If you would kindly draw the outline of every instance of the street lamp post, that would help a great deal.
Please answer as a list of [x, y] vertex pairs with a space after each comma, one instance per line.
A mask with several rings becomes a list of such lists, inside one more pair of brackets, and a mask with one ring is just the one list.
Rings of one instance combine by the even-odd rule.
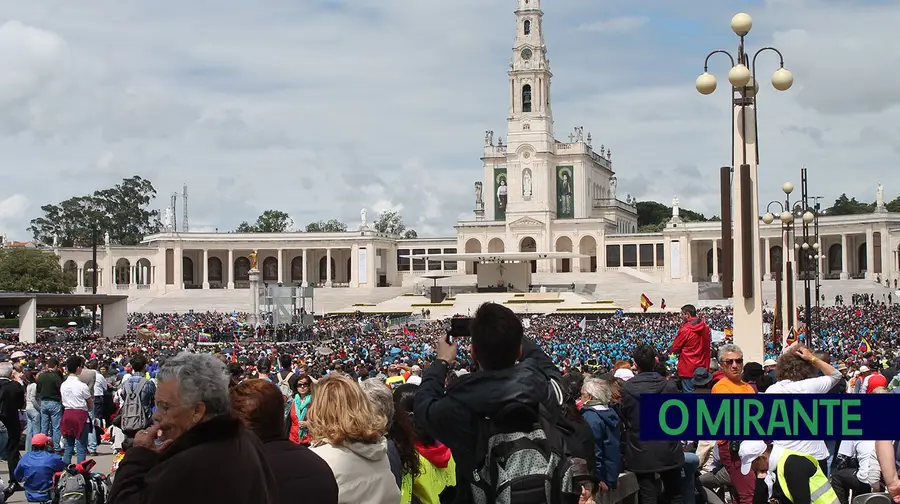
[[[98, 241], [99, 240], [98, 233], [98, 226], [96, 220], [92, 226], [92, 283], [91, 290], [93, 295], [97, 295], [98, 271], [97, 257]], [[92, 333], [96, 331], [97, 323], [97, 312], [98, 306], [95, 304], [92, 305], [92, 320], [91, 329]]]
[[[771, 201], [766, 208], [766, 214], [761, 218], [765, 224], [771, 224], [778, 218], [782, 231], [782, 244], [781, 267], [776, 278], [778, 293], [777, 307], [780, 313], [778, 314], [780, 321], [777, 328], [780, 329], [782, 346], [786, 343], [788, 332], [792, 330], [794, 325], [793, 320], [794, 303], [793, 296], [793, 281], [794, 271], [793, 250], [791, 235], [794, 223], [794, 216], [791, 210], [790, 196], [794, 189], [794, 183], [786, 182], [781, 186], [785, 196], [785, 201]], [[773, 214], [771, 210], [774, 205], [779, 209], [778, 215]]]
[[[715, 54], [725, 54], [733, 64], [727, 77], [731, 85], [732, 125], [732, 168], [735, 172], [733, 188], [735, 244], [732, 255], [735, 265], [733, 283], [735, 293], [734, 300], [733, 325], [735, 342], [744, 350], [745, 357], [752, 361], [762, 362], [764, 351], [761, 335], [762, 328], [761, 273], [758, 259], [759, 241], [757, 170], [759, 159], [756, 112], [757, 108], [756, 94], [759, 88], [756, 76], [756, 59], [764, 51], [773, 51], [779, 55], [779, 67], [773, 75], [771, 81], [776, 90], [785, 91], [793, 85], [793, 76], [784, 66], [782, 53], [773, 47], [764, 47], [755, 52], [751, 60], [745, 50], [745, 38], [752, 28], [752, 18], [744, 13], [739, 13], [731, 19], [731, 29], [740, 37], [736, 57], [727, 51], [721, 49], [713, 51], [706, 56], [703, 73], [696, 79], [696, 88], [701, 94], [708, 95], [715, 91], [717, 84], [715, 76], [708, 72], [709, 59]], [[723, 198], [730, 198], [729, 194], [722, 194]], [[723, 227], [731, 225], [727, 222], [723, 222]], [[732, 280], [725, 278], [723, 282]]]

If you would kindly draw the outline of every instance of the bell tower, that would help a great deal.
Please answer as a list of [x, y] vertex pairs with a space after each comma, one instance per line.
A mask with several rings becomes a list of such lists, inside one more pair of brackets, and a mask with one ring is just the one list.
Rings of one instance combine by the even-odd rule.
[[539, 152], [547, 152], [552, 149], [553, 139], [553, 124], [550, 97], [550, 85], [552, 76], [544, 38], [542, 22], [543, 13], [540, 9], [540, 0], [517, 0], [518, 7], [515, 13], [517, 26], [509, 72], [510, 97], [508, 123], [508, 136], [509, 150], [514, 151], [519, 144], [528, 143]]

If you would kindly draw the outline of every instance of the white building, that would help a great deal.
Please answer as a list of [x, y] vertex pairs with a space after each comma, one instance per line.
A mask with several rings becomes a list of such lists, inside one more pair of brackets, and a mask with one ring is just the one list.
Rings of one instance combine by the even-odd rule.
[[[628, 195], [623, 200], [617, 190], [609, 147], [593, 147], [591, 134], [578, 127], [562, 141], [554, 137], [550, 63], [544, 38], [540, 0], [517, 0], [515, 41], [508, 74], [509, 96], [506, 141], [487, 130], [485, 137], [482, 180], [476, 181], [474, 219], [457, 223], [455, 237], [406, 239], [380, 234], [366, 228], [340, 233], [225, 234], [169, 231], [146, 237], [141, 246], [125, 247], [107, 244], [98, 251], [99, 293], [127, 293], [134, 297], [157, 297], [185, 289], [248, 289], [249, 253], [256, 249], [263, 281], [290, 284], [306, 282], [327, 288], [369, 289], [377, 287], [411, 285], [424, 276], [453, 276], [459, 286], [478, 268], [474, 261], [449, 261], [446, 256], [456, 254], [527, 252], [572, 252], [582, 258], [535, 261], [532, 266], [533, 273], [554, 274], [555, 284], [591, 278], [602, 284], [603, 273], [617, 272], [638, 283], [696, 283], [718, 280], [721, 262], [720, 223], [683, 223], [676, 215], [662, 233], [639, 234], [635, 201]], [[874, 214], [820, 218], [818, 243], [820, 272], [825, 280], [856, 278], [891, 280], [900, 277], [900, 214], [887, 213], [881, 205]], [[760, 225], [759, 259], [765, 282], [781, 267], [782, 234], [779, 225]], [[90, 292], [93, 267], [90, 249], [58, 249], [64, 270], [77, 273], [78, 292]], [[445, 256], [442, 260], [424, 259], [421, 255]]]

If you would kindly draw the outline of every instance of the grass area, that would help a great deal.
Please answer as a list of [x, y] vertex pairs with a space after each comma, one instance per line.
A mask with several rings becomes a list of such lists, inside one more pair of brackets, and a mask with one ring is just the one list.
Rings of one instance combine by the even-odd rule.
[[562, 299], [526, 299], [522, 298], [518, 299], [514, 298], [506, 301], [505, 304], [555, 304], [562, 303], [566, 300]]
[[416, 303], [409, 305], [412, 307], [422, 308], [437, 307], [450, 307], [454, 306], [454, 303], [448, 303], [445, 302], [441, 303]]

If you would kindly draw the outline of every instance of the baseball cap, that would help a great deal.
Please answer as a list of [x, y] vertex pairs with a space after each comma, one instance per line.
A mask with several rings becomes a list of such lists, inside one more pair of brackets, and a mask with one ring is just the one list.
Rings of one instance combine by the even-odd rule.
[[53, 444], [51, 438], [46, 435], [47, 434], [39, 433], [33, 436], [31, 440], [31, 446], [45, 446]]
[[742, 441], [740, 445], [739, 452], [741, 466], [740, 467], [742, 475], [747, 475], [750, 473], [752, 462], [765, 453], [768, 449], [766, 443], [762, 441]]
[[777, 364], [777, 362], [775, 360], [771, 359], [766, 359], [763, 364], [763, 366], [776, 366]]

